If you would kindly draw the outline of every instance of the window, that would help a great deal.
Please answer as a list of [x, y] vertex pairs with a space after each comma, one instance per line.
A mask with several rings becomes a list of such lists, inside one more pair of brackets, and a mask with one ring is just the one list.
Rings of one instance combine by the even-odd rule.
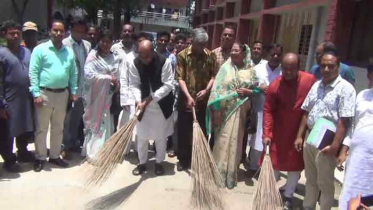
[[313, 26], [311, 25], [303, 25], [301, 31], [300, 40], [299, 44], [298, 53], [301, 55], [308, 55], [309, 49], [312, 33]]

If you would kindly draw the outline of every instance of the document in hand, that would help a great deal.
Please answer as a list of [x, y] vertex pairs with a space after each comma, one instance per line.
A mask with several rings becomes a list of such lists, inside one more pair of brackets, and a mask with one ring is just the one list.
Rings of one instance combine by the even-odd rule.
[[306, 142], [309, 144], [314, 146], [320, 150], [329, 145], [333, 142], [336, 130], [336, 125], [332, 122], [324, 118], [319, 118], [315, 123], [308, 137]]

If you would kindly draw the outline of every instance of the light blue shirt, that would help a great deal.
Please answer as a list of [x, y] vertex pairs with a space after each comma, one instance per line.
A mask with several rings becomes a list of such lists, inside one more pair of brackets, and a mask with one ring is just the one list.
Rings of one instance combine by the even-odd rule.
[[30, 82], [31, 84], [30, 91], [34, 97], [40, 96], [40, 87], [42, 87], [54, 89], [69, 88], [71, 94], [76, 94], [77, 84], [77, 72], [73, 50], [66, 48], [63, 44], [60, 50], [56, 49], [53, 44], [52, 41], [48, 41], [39, 45], [35, 47], [31, 56], [29, 71]]

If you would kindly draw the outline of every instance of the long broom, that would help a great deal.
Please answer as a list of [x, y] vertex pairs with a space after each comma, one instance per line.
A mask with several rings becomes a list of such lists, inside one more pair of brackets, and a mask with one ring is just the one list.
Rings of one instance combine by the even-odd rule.
[[266, 149], [266, 153], [263, 160], [259, 177], [256, 191], [253, 198], [253, 202], [252, 209], [255, 210], [279, 210], [283, 209], [282, 201], [281, 196], [279, 190], [277, 186], [273, 168], [269, 153], [269, 147], [267, 144]]
[[223, 188], [222, 184], [223, 180], [212, 155], [208, 144], [205, 136], [196, 118], [195, 108], [193, 107], [193, 136], [192, 159], [191, 170], [192, 168], [192, 179], [193, 185], [192, 189], [191, 202], [192, 207], [201, 210], [224, 210], [223, 205], [224, 206], [222, 198]]
[[91, 160], [93, 165], [95, 166], [89, 173], [86, 182], [87, 187], [98, 185], [100, 185], [106, 181], [116, 168], [117, 164], [122, 161], [131, 143], [134, 128], [141, 112], [139, 109], [132, 119], [128, 123], [123, 126], [107, 140], [97, 154], [95, 155], [94, 160]]

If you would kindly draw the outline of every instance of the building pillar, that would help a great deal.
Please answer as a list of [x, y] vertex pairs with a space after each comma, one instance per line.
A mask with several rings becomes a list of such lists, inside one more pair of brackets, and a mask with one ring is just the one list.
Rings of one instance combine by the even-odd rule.
[[331, 4], [329, 5], [327, 21], [327, 25], [325, 33], [324, 40], [327, 41], [334, 42], [335, 40], [335, 34], [337, 25], [337, 21], [338, 5], [339, 0], [332, 0]]
[[211, 49], [214, 49], [220, 46], [221, 39], [221, 35], [223, 31], [223, 25], [221, 24], [216, 24], [214, 28], [214, 31], [212, 39], [212, 45]]
[[262, 40], [265, 44], [271, 43], [273, 41], [273, 37], [275, 32], [275, 18], [277, 18], [273, 15], [265, 14], [261, 16], [261, 22], [260, 22], [258, 38]]
[[237, 32], [236, 40], [240, 41], [241, 43], [245, 43], [249, 44], [248, 42], [249, 37], [249, 33], [250, 21], [249, 20], [241, 19], [239, 21]]
[[348, 57], [348, 48], [351, 41], [352, 30], [353, 26], [353, 20], [355, 16], [356, 10], [355, 11], [357, 2], [351, 1], [337, 0], [333, 0], [329, 8], [327, 22], [327, 27], [325, 33], [324, 40], [332, 42], [337, 46], [341, 59], [344, 60]]

